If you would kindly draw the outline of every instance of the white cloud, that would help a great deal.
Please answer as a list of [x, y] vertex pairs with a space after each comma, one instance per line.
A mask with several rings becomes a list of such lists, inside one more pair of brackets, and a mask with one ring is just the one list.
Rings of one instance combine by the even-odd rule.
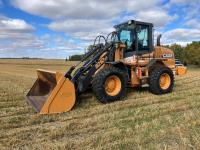
[[4, 16], [1, 16], [0, 19], [0, 37], [1, 41], [6, 41], [4, 45], [4, 43], [0, 43], [1, 50], [4, 49], [12, 49], [16, 48], [17, 49], [30, 47], [34, 48], [35, 47], [41, 47], [40, 44], [40, 43], [32, 34], [33, 30], [34, 32], [34, 27], [23, 20], [21, 19], [14, 19], [8, 18]]
[[12, 55], [13, 54], [21, 53], [23, 51], [27, 49], [32, 49], [32, 50], [36, 49], [40, 49], [44, 47], [44, 45], [43, 41], [39, 39], [35, 36], [32, 34], [35, 30], [35, 28], [31, 25], [29, 24], [25, 21], [21, 19], [16, 19], [8, 18], [4, 16], [1, 16], [0, 19], [0, 54], [9, 53]]
[[119, 0], [100, 0], [102, 1], [96, 0], [83, 0], [85, 1], [79, 0], [58, 0], [60, 1], [52, 0], [44, 0], [46, 1], [38, 0], [13, 0], [12, 2], [13, 6], [29, 13], [32, 14], [49, 18], [54, 19], [105, 19], [105, 18], [109, 19], [115, 17], [120, 14], [120, 13], [125, 11], [133, 13], [137, 13], [137, 12], [146, 10], [153, 9], [156, 7], [160, 8], [159, 7], [162, 0], [139, 0], [141, 1], [133, 0], [123, 0], [125, 1]]
[[0, 31], [13, 32], [27, 32], [32, 31], [34, 30], [33, 26], [32, 26], [24, 21], [24, 20], [19, 19], [3, 18], [1, 19], [0, 20]]
[[200, 21], [199, 21], [196, 19], [190, 19], [192, 20], [187, 20], [189, 21], [185, 22], [185, 25], [192, 28], [196, 28], [200, 29]]
[[55, 31], [63, 32], [73, 37], [74, 38], [83, 39], [85, 40], [94, 39], [94, 37], [98, 34], [106, 34], [114, 30], [110, 22], [106, 20], [88, 20], [80, 19], [78, 20], [73, 20], [57, 21], [53, 22], [47, 26], [49, 27], [49, 28]]
[[136, 14], [139, 12], [144, 12], [157, 9], [160, 8], [160, 3], [161, 5], [162, 0], [140, 0], [139, 2], [136, 0], [108, 0], [110, 1], [104, 0], [99, 1], [97, 0], [85, 0], [84, 2], [81, 0], [58, 0], [60, 1], [52, 0], [47, 0], [43, 1], [39, 0], [29, 0], [31, 1], [23, 0], [13, 0], [12, 2], [13, 6], [29, 13], [32, 14], [49, 18], [54, 19], [52, 20], [59, 19], [112, 19], [119, 15], [121, 14], [119, 13], [126, 12]]
[[24, 39], [24, 34], [29, 34], [33, 32], [34, 31], [34, 27], [23, 20], [19, 19], [13, 19], [2, 16], [0, 18], [0, 39]]
[[58, 0], [60, 1], [52, 0], [45, 1], [37, 0], [32, 1], [22, 0], [13, 0], [12, 3], [15, 7], [19, 8], [22, 10], [32, 14], [41, 16], [54, 19], [66, 18], [71, 19], [71, 18], [75, 19], [86, 18], [84, 19], [91, 18], [100, 18], [98, 19], [105, 18], [109, 18], [115, 16], [120, 10], [120, 6], [123, 6], [124, 2], [120, 0], [116, 0], [106, 1], [105, 0], [99, 1], [95, 1], [85, 0], [84, 2], [80, 0]]
[[[199, 28], [193, 24], [197, 24], [200, 9], [199, 4], [200, 0], [189, 1], [191, 0], [172, 0], [164, 6], [162, 5], [163, 1], [161, 0], [121, 0], [84, 0], [86, 1], [78, 0], [28, 0], [12, 0], [11, 2], [13, 6], [33, 15], [40, 16], [50, 19], [52, 21], [45, 27], [57, 32], [64, 32], [69, 37], [74, 39], [70, 42], [62, 37], [54, 37], [54, 39], [48, 35], [40, 37], [36, 37], [32, 35], [33, 27], [28, 25], [26, 22], [9, 20], [5, 21], [2, 25], [6, 24], [7, 29], [7, 34], [2, 36], [0, 32], [0, 38], [8, 36], [9, 37], [13, 36], [14, 38], [26, 41], [25, 45], [31, 45], [31, 41], [28, 41], [25, 35], [28, 35], [29, 39], [32, 39], [32, 43], [40, 43], [34, 47], [41, 46], [40, 50], [51, 51], [56, 48], [62, 52], [67, 51], [73, 53], [82, 51], [87, 44], [91, 43], [95, 36], [99, 34], [105, 35], [113, 30], [112, 26], [116, 23], [124, 22], [131, 19], [154, 23], [154, 25], [157, 29], [165, 31], [166, 25], [171, 23], [183, 15], [185, 16], [181, 19], [187, 22], [178, 28], [166, 32], [163, 36], [163, 43], [168, 43], [179, 42], [183, 44], [195, 40], [199, 40]], [[194, 29], [184, 29], [185, 26], [189, 27]], [[79, 43], [72, 41], [77, 39]], [[17, 32], [8, 32], [12, 30]], [[17, 24], [16, 29], [13, 27]], [[174, 10], [171, 12], [171, 7]], [[53, 42], [54, 47], [51, 46]], [[184, 5], [183, 9], [180, 8]], [[19, 35], [23, 31], [25, 32]]]
[[83, 20], [70, 20], [54, 22], [49, 25], [49, 29], [50, 28], [57, 31], [73, 33], [74, 32], [87, 31], [87, 32], [89, 31], [100, 30], [106, 26], [108, 27], [108, 22], [99, 20], [85, 20], [81, 19]]
[[182, 44], [186, 43], [190, 43], [192, 41], [199, 41], [200, 37], [200, 30], [198, 29], [188, 29], [182, 28], [179, 28], [175, 29], [168, 31], [167, 32], [163, 34], [162, 42], [165, 44], [178, 43]]
[[185, 20], [197, 18], [199, 18], [198, 15], [199, 17], [200, 5], [200, 0], [172, 0], [168, 3], [168, 7], [171, 8], [172, 8], [176, 11], [174, 12], [181, 15], [183, 15], [183, 18], [181, 19]]
[[66, 39], [62, 37], [56, 36], [53, 37], [48, 34], [46, 34], [42, 36], [37, 36], [33, 34], [36, 28], [29, 24], [25, 21], [21, 19], [16, 19], [8, 18], [4, 16], [0, 16], [0, 57], [23, 57], [27, 56], [31, 57], [60, 58], [64, 58], [68, 55], [83, 52], [84, 48], [84, 44], [80, 43], [78, 45], [75, 41], [69, 40], [69, 41]]
[[172, 16], [169, 16], [166, 11], [165, 11], [161, 9], [153, 9], [155, 10], [151, 10], [143, 11], [139, 12], [136, 17], [139, 19], [137, 20], [145, 20], [145, 21], [154, 23], [156, 27], [164, 27], [164, 26], [172, 21], [178, 17], [176, 15]]
[[42, 36], [40, 37], [29, 34], [30, 35], [24, 35], [24, 39], [20, 39], [9, 41], [11, 40], [3, 41], [1, 39], [0, 46], [0, 57], [31, 57], [50, 58], [65, 58], [70, 55], [79, 53], [83, 53], [84, 49], [84, 44], [71, 41], [61, 37], [53, 37], [48, 35]]
[[[104, 0], [99, 1], [97, 0], [85, 0], [84, 2], [81, 0], [58, 0], [60, 1], [52, 0], [48, 0], [44, 1], [38, 0], [31, 1], [23, 0], [13, 0], [12, 3], [15, 7], [32, 14], [45, 17], [50, 19], [53, 21], [48, 25], [47, 25], [49, 29], [59, 32], [63, 32], [73, 38], [83, 40], [92, 40], [96, 35], [101, 34], [107, 34], [113, 30], [114, 22], [122, 22], [131, 19], [146, 21], [154, 23], [156, 27], [163, 27], [170, 22], [174, 20], [178, 16], [170, 16], [165, 8], [160, 8], [161, 0], [140, 0], [139, 2], [136, 0], [108, 0], [110, 1]], [[123, 13], [128, 15], [122, 15]]]

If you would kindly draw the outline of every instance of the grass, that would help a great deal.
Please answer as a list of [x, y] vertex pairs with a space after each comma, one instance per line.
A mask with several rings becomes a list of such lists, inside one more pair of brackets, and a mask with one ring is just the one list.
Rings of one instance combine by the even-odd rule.
[[147, 89], [140, 90], [134, 89], [129, 89], [128, 96], [125, 101], [116, 102], [111, 104], [102, 104], [98, 102], [91, 92], [84, 93], [81, 97], [81, 101], [79, 105], [75, 107], [72, 111], [65, 113], [49, 115], [39, 115], [35, 113], [31, 107], [26, 104], [24, 97], [32, 85], [36, 78], [35, 69], [40, 68], [52, 70], [57, 70], [64, 73], [65, 71], [73, 62], [66, 64], [64, 60], [0, 60], [0, 145], [1, 149], [199, 149], [200, 145], [200, 68], [189, 68], [188, 75], [177, 77], [173, 93], [157, 96], [149, 93]]

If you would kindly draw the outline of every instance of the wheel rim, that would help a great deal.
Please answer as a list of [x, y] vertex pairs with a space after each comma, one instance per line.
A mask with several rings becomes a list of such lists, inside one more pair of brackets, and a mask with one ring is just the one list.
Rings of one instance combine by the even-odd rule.
[[171, 83], [171, 81], [170, 76], [166, 73], [165, 73], [161, 75], [160, 78], [159, 83], [161, 88], [164, 90], [168, 89]]
[[113, 96], [117, 95], [121, 90], [121, 85], [122, 87], [121, 83], [121, 80], [115, 75], [111, 75], [113, 76], [110, 76], [106, 79], [105, 84], [105, 91], [108, 95]]

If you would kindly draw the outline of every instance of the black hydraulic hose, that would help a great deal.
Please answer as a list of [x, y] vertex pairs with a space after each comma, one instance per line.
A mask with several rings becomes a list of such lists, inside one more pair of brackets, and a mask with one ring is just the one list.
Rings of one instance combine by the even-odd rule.
[[104, 36], [100, 35], [96, 37], [94, 41], [94, 44], [92, 45], [96, 45], [97, 38], [99, 40], [98, 43], [100, 44], [101, 37], [105, 42], [106, 44], [106, 38]]
[[[106, 38], [106, 42], [108, 42], [109, 36], [111, 38], [111, 42], [113, 40], [113, 38], [117, 37], [117, 41], [119, 42], [120, 40], [119, 36], [118, 36], [118, 33], [116, 31], [114, 31], [108, 34]], [[110, 36], [111, 36], [111, 37]], [[115, 39], [114, 39], [115, 40]], [[113, 41], [114, 42], [114, 41]]]
[[[104, 36], [100, 35], [96, 37], [94, 41], [93, 47], [96, 47], [84, 55], [84, 57], [80, 60], [82, 61], [79, 61], [75, 66], [74, 64], [75, 67], [79, 65], [79, 64], [87, 59], [99, 49], [105, 45], [101, 44], [100, 43], [100, 39], [103, 38], [106, 44], [106, 40]], [[96, 43], [95, 45], [96, 41], [99, 37], [99, 44], [96, 45]]]
[[83, 65], [84, 69], [84, 72], [88, 70], [93, 64], [97, 62], [100, 56], [105, 52], [112, 46], [113, 46], [113, 43], [107, 43], [103, 49], [103, 50], [98, 53], [96, 53], [98, 54], [94, 56], [93, 59], [91, 59], [88, 63]]
[[99, 50], [99, 54], [98, 52], [92, 59], [88, 61], [81, 67], [79, 69], [76, 74], [72, 77], [71, 76], [71, 81], [74, 82], [81, 76], [79, 75], [81, 75], [86, 72], [95, 65], [95, 62], [96, 64], [100, 56], [110, 48], [113, 44], [109, 43], [111, 44], [106, 44], [103, 49], [102, 47], [100, 52]]
[[66, 72], [65, 77], [71, 79], [71, 77], [72, 79], [71, 74], [76, 67], [77, 66], [81, 63], [87, 59], [98, 50], [101, 46], [102, 45], [99, 45], [95, 47], [96, 48], [90, 51], [89, 50], [89, 54], [88, 52], [84, 57], [83, 59], [82, 57], [82, 60], [78, 62], [78, 63], [74, 65]]
[[[71, 79], [69, 80], [73, 79], [71, 80], [75, 81], [78, 75], [79, 77], [82, 72], [86, 72], [92, 65], [94, 65], [101, 55], [106, 51], [112, 46], [114, 42], [112, 42], [108, 43], [107, 41], [109, 36], [111, 35], [111, 39], [115, 36], [119, 39], [119, 38], [116, 32], [110, 32], [112, 33], [108, 34], [107, 38], [105, 40], [105, 37], [101, 35], [100, 35], [95, 38], [93, 47], [96, 47], [90, 51], [84, 55], [84, 56], [81, 60], [81, 61], [74, 65], [66, 72], [65, 77]], [[76, 67], [81, 63], [86, 60], [91, 56], [93, 56], [91, 55], [95, 54], [93, 58], [90, 60], [89, 60], [85, 63], [84, 64], [74, 76], [73, 78], [71, 75], [71, 74]], [[102, 37], [105, 41], [105, 45], [101, 44], [100, 45], [100, 40]], [[99, 44], [97, 45], [95, 45], [98, 38], [99, 38]]]
[[90, 51], [84, 55], [84, 56], [81, 61], [82, 63], [84, 61], [97, 51], [97, 50], [103, 46], [104, 45], [100, 45], [100, 44], [96, 46], [95, 47], [95, 48]]

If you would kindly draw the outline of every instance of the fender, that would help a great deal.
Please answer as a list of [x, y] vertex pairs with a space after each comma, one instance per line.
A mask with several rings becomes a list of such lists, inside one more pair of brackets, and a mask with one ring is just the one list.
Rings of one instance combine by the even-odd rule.
[[121, 61], [118, 61], [114, 62], [105, 62], [105, 64], [111, 65], [115, 67], [119, 68], [126, 72], [128, 75], [128, 79], [130, 79], [130, 77], [127, 66], [122, 62]]

